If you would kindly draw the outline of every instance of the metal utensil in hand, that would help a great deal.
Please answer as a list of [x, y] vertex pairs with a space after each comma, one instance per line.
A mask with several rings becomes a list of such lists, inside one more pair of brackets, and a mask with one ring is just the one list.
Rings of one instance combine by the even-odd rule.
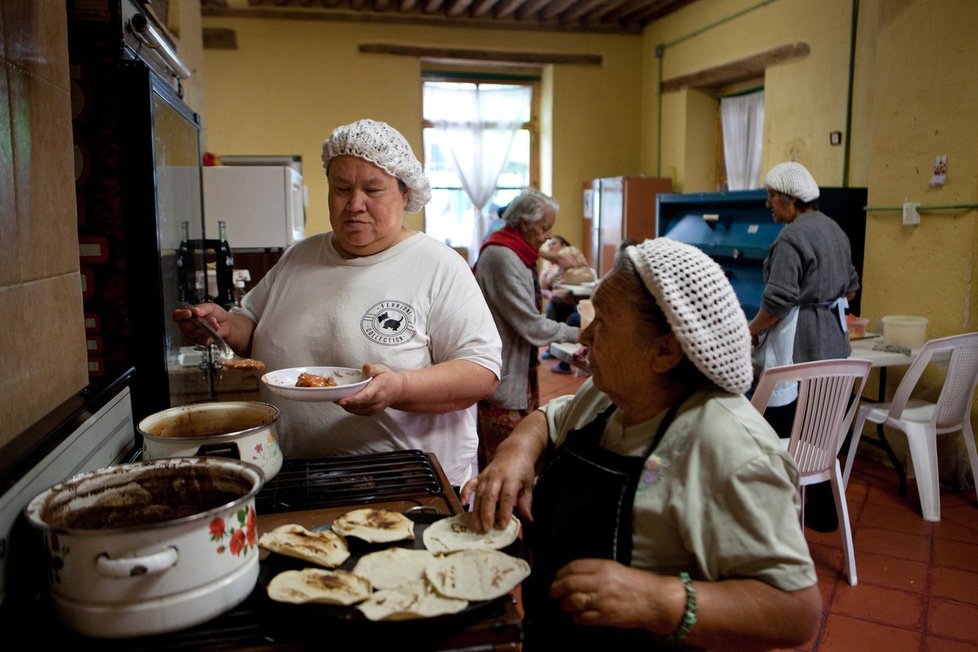
[[[237, 357], [235, 353], [228, 344], [209, 323], [206, 319], [193, 314], [191, 310], [191, 319], [213, 339], [222, 360], [225, 361]], [[194, 307], [190, 304], [181, 302], [177, 306], [183, 309], [190, 310]]]

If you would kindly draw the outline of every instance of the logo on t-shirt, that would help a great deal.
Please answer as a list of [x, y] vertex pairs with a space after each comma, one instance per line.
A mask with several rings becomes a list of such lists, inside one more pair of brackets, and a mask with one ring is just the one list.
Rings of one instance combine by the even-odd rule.
[[361, 330], [370, 340], [378, 344], [392, 346], [404, 343], [414, 339], [416, 332], [414, 317], [414, 309], [408, 305], [401, 302], [391, 300], [381, 302], [373, 306], [361, 319]]

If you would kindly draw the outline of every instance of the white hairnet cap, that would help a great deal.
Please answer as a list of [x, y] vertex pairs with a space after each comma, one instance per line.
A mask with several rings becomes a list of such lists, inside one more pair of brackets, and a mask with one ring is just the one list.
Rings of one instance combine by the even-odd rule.
[[405, 212], [419, 212], [431, 198], [430, 183], [424, 173], [422, 165], [415, 156], [409, 144], [402, 134], [386, 123], [367, 119], [363, 119], [356, 122], [336, 128], [322, 146], [322, 156], [323, 166], [327, 173], [330, 160], [340, 155], [349, 155], [367, 160], [406, 184], [409, 190], [409, 197]]
[[816, 200], [819, 196], [819, 187], [810, 173], [804, 166], [796, 162], [784, 162], [773, 167], [769, 172], [765, 180], [765, 186], [781, 193], [795, 197], [806, 203]]
[[705, 376], [719, 387], [733, 393], [746, 393], [754, 379], [751, 355], [751, 339], [747, 319], [723, 270], [714, 260], [696, 247], [664, 237], [660, 237], [626, 248], [626, 253], [635, 265], [645, 285], [665, 315], [685, 354]]

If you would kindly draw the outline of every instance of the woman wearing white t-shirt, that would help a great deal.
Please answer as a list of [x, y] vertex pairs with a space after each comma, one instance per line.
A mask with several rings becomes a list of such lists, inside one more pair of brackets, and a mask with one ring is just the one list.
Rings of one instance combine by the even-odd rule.
[[[336, 128], [323, 145], [323, 163], [329, 185], [328, 199], [332, 232], [314, 235], [291, 246], [237, 307], [229, 312], [211, 302], [193, 307], [192, 314], [206, 319], [239, 355], [260, 359], [270, 370], [302, 366], [339, 366], [360, 368], [373, 379], [361, 391], [335, 402], [297, 402], [275, 396], [262, 387], [262, 400], [277, 405], [281, 412], [277, 427], [285, 458], [310, 458], [414, 448], [434, 452], [451, 482], [457, 486], [471, 474], [477, 448], [474, 402], [493, 393], [499, 381], [501, 345], [491, 314], [465, 260], [444, 244], [403, 226], [403, 213], [420, 211], [430, 198], [430, 184], [405, 138], [389, 125], [369, 119]], [[191, 310], [176, 310], [174, 316], [190, 339], [205, 344], [210, 338], [191, 321]]]

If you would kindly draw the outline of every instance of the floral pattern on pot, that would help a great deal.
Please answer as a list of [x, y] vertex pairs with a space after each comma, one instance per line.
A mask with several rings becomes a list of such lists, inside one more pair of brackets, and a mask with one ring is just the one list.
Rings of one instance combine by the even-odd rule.
[[238, 510], [235, 516], [236, 522], [226, 522], [223, 517], [217, 517], [212, 520], [209, 527], [211, 541], [220, 543], [216, 549], [216, 554], [224, 554], [229, 551], [233, 556], [245, 555], [252, 549], [256, 549], [257, 543], [257, 516], [253, 505], [244, 509]]
[[266, 468], [274, 466], [274, 462], [282, 458], [281, 450], [273, 433], [269, 433], [265, 442], [260, 442], [255, 445], [250, 461], [255, 463], [262, 468]]

